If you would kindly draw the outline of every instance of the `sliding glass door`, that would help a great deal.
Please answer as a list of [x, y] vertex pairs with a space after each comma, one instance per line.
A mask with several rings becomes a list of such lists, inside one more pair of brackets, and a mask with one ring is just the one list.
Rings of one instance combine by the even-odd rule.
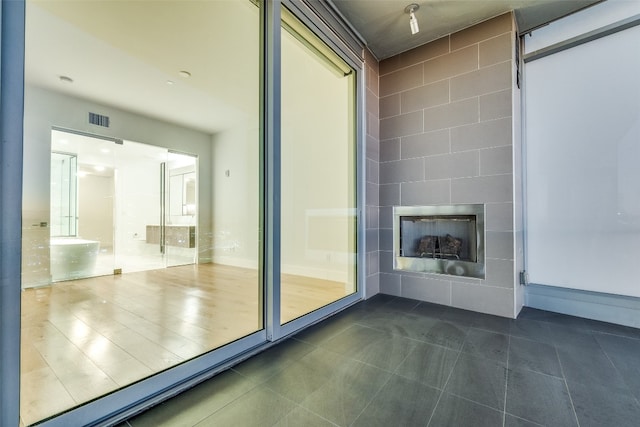
[[355, 70], [350, 66], [287, 10], [283, 8], [282, 21], [282, 131], [281, 149], [282, 163], [281, 186], [282, 195], [281, 210], [282, 219], [281, 238], [281, 324], [286, 323], [343, 298], [356, 292], [357, 214], [356, 181]]

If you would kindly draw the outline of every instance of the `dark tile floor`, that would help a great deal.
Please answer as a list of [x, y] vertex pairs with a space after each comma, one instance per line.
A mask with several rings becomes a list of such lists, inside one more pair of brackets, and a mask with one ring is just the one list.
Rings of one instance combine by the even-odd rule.
[[546, 426], [615, 427], [640, 426], [640, 330], [543, 311], [524, 308], [517, 321], [405, 299], [379, 295], [310, 328], [204, 383], [128, 421], [120, 426], [368, 426]]

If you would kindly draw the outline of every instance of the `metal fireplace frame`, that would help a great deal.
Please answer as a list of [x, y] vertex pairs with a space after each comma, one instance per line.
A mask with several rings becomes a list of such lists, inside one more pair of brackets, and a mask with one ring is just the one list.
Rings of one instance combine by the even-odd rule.
[[[486, 270], [485, 255], [485, 204], [461, 204], [455, 205], [411, 206], [393, 206], [393, 270], [421, 273], [439, 274], [481, 279], [485, 279]], [[477, 262], [472, 262], [453, 259], [401, 256], [400, 227], [401, 217], [410, 216], [449, 216], [472, 215], [476, 217], [476, 247]]]

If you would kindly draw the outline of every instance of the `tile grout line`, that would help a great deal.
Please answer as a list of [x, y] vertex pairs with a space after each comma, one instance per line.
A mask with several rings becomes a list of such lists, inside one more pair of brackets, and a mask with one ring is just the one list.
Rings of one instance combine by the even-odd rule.
[[578, 427], [580, 427], [580, 423], [576, 412], [574, 402], [573, 404], [573, 399], [570, 392], [564, 371], [564, 368], [560, 357], [559, 356], [558, 350], [556, 345], [555, 344], [553, 345], [555, 353], [559, 363], [562, 375], [562, 379], [570, 401], [572, 410], [573, 410], [573, 414], [576, 421]]
[[503, 427], [507, 426], [506, 425], [506, 419], [507, 397], [508, 387], [509, 365], [510, 356], [511, 334], [507, 335], [508, 340], [507, 353], [507, 358], [505, 376], [506, 376], [505, 381], [505, 387], [503, 407]]
[[458, 353], [456, 360], [448, 376], [446, 381], [442, 387], [440, 394], [429, 419], [427, 425], [427, 427], [429, 427], [440, 402], [447, 386], [458, 362], [460, 357], [462, 353], [462, 346], [461, 349], [457, 351]]

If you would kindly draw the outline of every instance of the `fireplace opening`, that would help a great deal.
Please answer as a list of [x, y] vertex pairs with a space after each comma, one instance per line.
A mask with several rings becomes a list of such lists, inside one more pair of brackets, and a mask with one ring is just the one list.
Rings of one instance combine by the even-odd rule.
[[394, 269], [401, 270], [484, 278], [484, 205], [456, 205], [442, 206], [394, 207]]
[[477, 220], [475, 215], [424, 215], [422, 216], [400, 216], [400, 255], [405, 257], [436, 258], [477, 262], [476, 237], [476, 224]]

